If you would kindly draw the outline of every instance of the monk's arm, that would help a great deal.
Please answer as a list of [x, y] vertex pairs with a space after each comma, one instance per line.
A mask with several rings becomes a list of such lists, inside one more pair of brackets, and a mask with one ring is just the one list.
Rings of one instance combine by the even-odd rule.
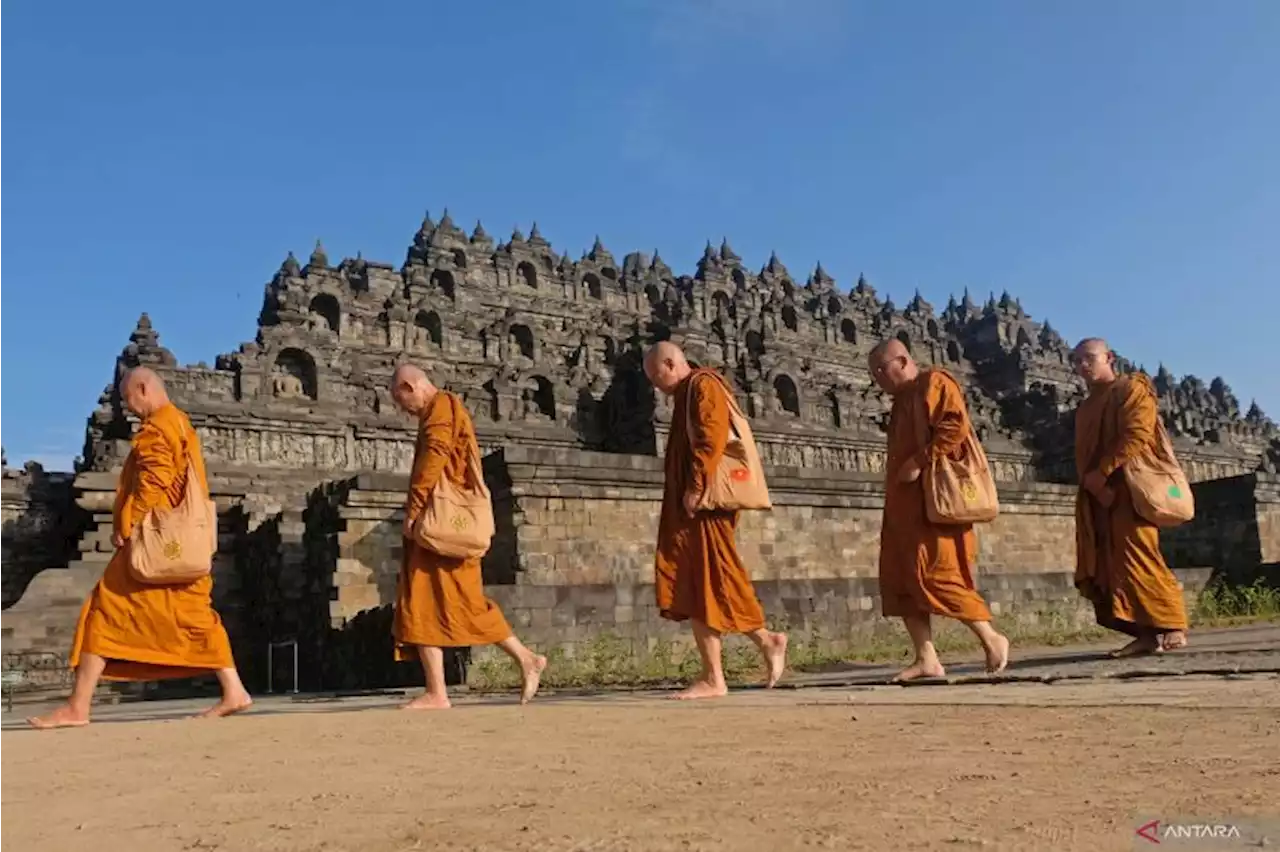
[[132, 444], [135, 460], [133, 481], [129, 485], [129, 495], [122, 508], [118, 533], [123, 538], [129, 538], [134, 526], [142, 520], [148, 511], [166, 503], [166, 493], [180, 474], [173, 449], [159, 428], [152, 423], [143, 423]]
[[694, 382], [691, 392], [692, 418], [692, 429], [689, 437], [692, 457], [692, 472], [689, 491], [700, 495], [705, 489], [709, 478], [714, 475], [728, 441], [730, 430], [729, 405], [723, 389], [719, 387], [713, 378], [703, 378]]
[[1137, 381], [1131, 381], [1119, 411], [1120, 425], [1116, 441], [1107, 451], [1099, 462], [1098, 471], [1104, 478], [1108, 478], [1130, 460], [1140, 455], [1153, 444], [1156, 432], [1158, 412], [1156, 398], [1147, 387]]
[[420, 427], [406, 510], [406, 517], [416, 519], [421, 513], [426, 504], [428, 495], [438, 482], [453, 451], [454, 427], [452, 407], [447, 398], [439, 397], [430, 405], [425, 422]]
[[930, 429], [931, 439], [919, 453], [916, 460], [922, 468], [935, 458], [949, 456], [959, 450], [965, 439], [969, 426], [963, 395], [958, 386], [934, 373], [930, 378], [926, 391], [925, 404]]

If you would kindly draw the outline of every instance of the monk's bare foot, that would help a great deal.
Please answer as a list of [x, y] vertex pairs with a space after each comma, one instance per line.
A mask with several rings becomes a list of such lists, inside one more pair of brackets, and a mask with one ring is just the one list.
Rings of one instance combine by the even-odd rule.
[[767, 674], [766, 681], [766, 688], [773, 688], [779, 681], [786, 670], [786, 658], [788, 643], [788, 638], [786, 634], [780, 632], [776, 632], [771, 634], [763, 649], [766, 663]]
[[936, 658], [931, 660], [917, 660], [893, 678], [891, 682], [907, 682], [922, 678], [940, 678], [945, 677], [945, 669]]
[[77, 711], [68, 704], [60, 707], [46, 715], [38, 717], [31, 717], [26, 720], [31, 727], [40, 730], [47, 730], [70, 727], [86, 727], [90, 722], [88, 713]]
[[1174, 651], [1188, 647], [1188, 639], [1185, 631], [1172, 631], [1162, 635], [1159, 639], [1158, 651], [1163, 652]]
[[716, 683], [704, 679], [695, 682], [687, 688], [678, 692], [670, 697], [674, 700], [695, 700], [722, 697], [728, 694], [727, 685], [722, 681]]
[[246, 693], [234, 696], [225, 696], [217, 704], [192, 718], [203, 719], [222, 718], [242, 712], [252, 707], [252, 698]]
[[525, 704], [529, 703], [539, 690], [540, 678], [547, 665], [547, 657], [540, 655], [534, 655], [530, 662], [522, 667], [522, 687], [520, 703]]
[[401, 706], [401, 710], [442, 710], [451, 708], [451, 703], [446, 694], [437, 695], [429, 693], [424, 694]]
[[1143, 637], [1134, 640], [1118, 650], [1112, 652], [1108, 655], [1114, 659], [1120, 659], [1153, 654], [1159, 652], [1159, 641], [1153, 637]]
[[996, 633], [989, 646], [985, 647], [986, 663], [986, 671], [990, 674], [1001, 674], [1006, 668], [1009, 661], [1010, 642], [1006, 636]]

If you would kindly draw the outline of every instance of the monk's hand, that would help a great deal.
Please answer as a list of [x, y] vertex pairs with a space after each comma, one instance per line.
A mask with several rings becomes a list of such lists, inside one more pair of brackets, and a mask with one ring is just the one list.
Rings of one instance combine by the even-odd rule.
[[907, 460], [900, 469], [898, 475], [898, 481], [901, 483], [909, 483], [914, 482], [920, 477], [922, 470], [921, 466], [918, 460], [914, 457]]
[[414, 534], [413, 530], [417, 520], [416, 516], [405, 514], [402, 530], [402, 536], [407, 539], [412, 539]]
[[1094, 470], [1086, 474], [1083, 479], [1081, 484], [1084, 489], [1100, 500], [1102, 492], [1106, 490], [1106, 477], [1101, 474], [1101, 472]]
[[126, 541], [119, 533], [113, 533], [112, 540], [113, 546], [117, 549], [122, 548]]
[[1104, 508], [1110, 508], [1115, 499], [1115, 493], [1113, 489], [1104, 486], [1097, 492], [1095, 496], [1100, 505]]
[[682, 499], [683, 507], [687, 515], [692, 518], [696, 514], [701, 495], [694, 492], [687, 492]]

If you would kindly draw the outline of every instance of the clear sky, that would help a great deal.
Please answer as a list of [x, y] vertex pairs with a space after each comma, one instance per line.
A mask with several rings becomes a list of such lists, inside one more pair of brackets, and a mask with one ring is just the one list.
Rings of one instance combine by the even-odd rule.
[[616, 256], [657, 247], [677, 272], [690, 274], [706, 240], [724, 237], [757, 268], [773, 249], [800, 278], [819, 260], [845, 289], [862, 273], [901, 306], [917, 288], [938, 307], [967, 285], [977, 297], [1007, 289], [1069, 338], [1101, 334], [1138, 363], [1227, 380], [1246, 407], [1252, 398], [1280, 418], [1276, 361], [1280, 303], [1280, 0], [1128, 0], [1122, 2], [767, 0], [582, 0], [578, 2], [27, 2], [5, 3], [3, 25], [3, 439], [11, 464], [27, 457], [64, 468], [81, 449], [84, 424], [142, 310], [182, 362], [208, 361], [253, 337], [264, 286], [290, 249], [304, 260], [319, 236], [333, 261], [354, 253], [399, 264], [425, 209], [437, 218], [444, 207], [468, 230], [478, 217], [496, 238], [536, 221], [555, 249], [584, 250], [598, 233]]

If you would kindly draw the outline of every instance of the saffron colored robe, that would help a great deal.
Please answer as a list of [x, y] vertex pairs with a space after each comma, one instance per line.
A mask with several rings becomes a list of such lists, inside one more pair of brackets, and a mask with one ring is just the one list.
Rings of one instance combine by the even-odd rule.
[[1180, 585], [1161, 555], [1158, 528], [1136, 515], [1122, 467], [1129, 460], [1155, 448], [1158, 412], [1155, 388], [1148, 377], [1139, 373], [1093, 390], [1077, 410], [1075, 420], [1075, 451], [1077, 472], [1081, 482], [1091, 470], [1102, 473], [1115, 498], [1107, 509], [1081, 487], [1076, 498], [1076, 588], [1093, 603], [1098, 624], [1134, 636], [1187, 629], [1186, 607]]
[[[969, 621], [990, 621], [990, 611], [977, 591], [974, 579], [977, 557], [977, 540], [972, 525], [938, 525], [928, 522], [924, 503], [923, 474], [912, 483], [898, 482], [898, 475], [904, 463], [914, 457], [923, 468], [935, 457], [957, 453], [971, 427], [963, 392], [954, 378], [942, 369], [921, 370], [912, 384], [894, 397], [888, 431], [886, 476], [879, 565], [879, 583], [884, 617], [923, 617], [938, 615]], [[929, 443], [920, 443], [919, 419], [927, 415]]]
[[[398, 578], [394, 625], [396, 660], [417, 660], [416, 649], [407, 646], [460, 647], [495, 644], [514, 635], [500, 608], [484, 595], [481, 558], [455, 558], [442, 556], [405, 537], [401, 570]], [[405, 516], [416, 519], [425, 508], [429, 495], [442, 475], [458, 486], [467, 486], [470, 453], [477, 447], [475, 429], [466, 408], [457, 397], [443, 390], [437, 392], [421, 414]]]
[[82, 653], [98, 655], [108, 660], [103, 678], [118, 681], [146, 681], [197, 676], [235, 667], [228, 636], [211, 602], [212, 576], [181, 585], [146, 585], [135, 580], [129, 568], [129, 535], [152, 507], [173, 507], [180, 502], [186, 483], [189, 453], [201, 493], [208, 495], [207, 477], [199, 440], [186, 415], [171, 403], [145, 418], [136, 434], [119, 480], [113, 512], [115, 534], [127, 539], [123, 547], [117, 549], [80, 613], [70, 658], [71, 667], [78, 667]]
[[[730, 433], [728, 392], [717, 373], [698, 368], [675, 389], [673, 415], [665, 455], [665, 480], [655, 559], [655, 593], [661, 617], [675, 621], [698, 620], [717, 633], [748, 633], [765, 627], [764, 614], [747, 571], [737, 551], [735, 537], [738, 513], [723, 511], [698, 512], [691, 518], [685, 511], [682, 500], [687, 493], [700, 494], [722, 458]], [[690, 406], [693, 412], [691, 432], [688, 428]]]

